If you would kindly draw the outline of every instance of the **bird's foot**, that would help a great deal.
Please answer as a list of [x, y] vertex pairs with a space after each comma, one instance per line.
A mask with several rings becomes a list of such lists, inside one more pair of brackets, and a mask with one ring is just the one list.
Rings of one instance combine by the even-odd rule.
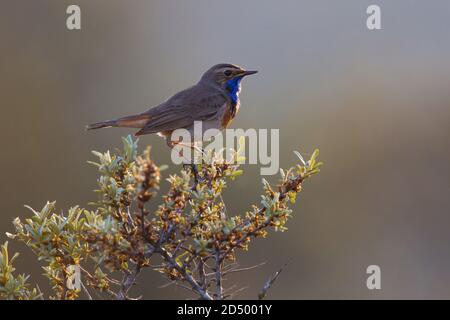
[[191, 188], [192, 191], [195, 191], [199, 182], [200, 177], [199, 176], [198, 170], [196, 164], [184, 164], [185, 170], [188, 166], [189, 168], [194, 177], [194, 183], [192, 187]]

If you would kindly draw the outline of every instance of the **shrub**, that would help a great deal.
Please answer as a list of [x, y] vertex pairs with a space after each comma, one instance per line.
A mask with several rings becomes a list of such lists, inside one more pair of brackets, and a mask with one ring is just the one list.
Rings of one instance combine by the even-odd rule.
[[[98, 180], [98, 200], [91, 211], [75, 205], [65, 213], [56, 212], [55, 202], [49, 202], [39, 211], [30, 208], [32, 216], [23, 220], [17, 217], [14, 221], [15, 232], [7, 235], [11, 238], [25, 243], [44, 264], [43, 269], [53, 288], [51, 299], [78, 299], [83, 291], [87, 298], [131, 299], [128, 294], [140, 273], [147, 269], [158, 271], [172, 284], [183, 287], [192, 292], [200, 299], [224, 299], [232, 297], [233, 292], [224, 289], [223, 280], [228, 273], [246, 270], [237, 268], [236, 251], [247, 250], [252, 239], [267, 236], [270, 231], [285, 231], [287, 221], [292, 213], [289, 204], [294, 202], [306, 179], [319, 172], [318, 151], [314, 151], [309, 161], [305, 162], [297, 152], [301, 163], [285, 171], [281, 170], [281, 181], [273, 187], [263, 178], [263, 192], [260, 205], [254, 205], [243, 215], [229, 216], [221, 194], [228, 182], [243, 174], [236, 162], [239, 154], [235, 153], [233, 161], [227, 161], [215, 154], [204, 155], [204, 164], [197, 165], [195, 170], [185, 166], [178, 174], [170, 175], [167, 179], [169, 187], [156, 211], [150, 212], [147, 204], [154, 200], [160, 185], [162, 167], [157, 166], [150, 157], [150, 147], [138, 156], [137, 140], [128, 137], [123, 139], [124, 149], [118, 154], [93, 152], [98, 162], [90, 162], [98, 168], [100, 176]], [[44, 298], [39, 288], [31, 288], [26, 275], [14, 275], [13, 263], [18, 254], [9, 259], [6, 242], [1, 248], [0, 259], [0, 297], [8, 299], [31, 299]], [[264, 297], [279, 272], [263, 286], [259, 296], [260, 300]], [[157, 266], [150, 264], [157, 255], [162, 262]], [[73, 285], [74, 275], [79, 272], [79, 286]]]

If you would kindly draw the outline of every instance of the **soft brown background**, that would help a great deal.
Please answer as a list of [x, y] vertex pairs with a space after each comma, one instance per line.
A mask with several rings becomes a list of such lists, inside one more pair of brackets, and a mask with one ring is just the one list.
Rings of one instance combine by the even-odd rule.
[[[5, 240], [4, 232], [12, 230], [11, 221], [14, 217], [30, 215], [23, 203], [40, 209], [47, 200], [57, 200], [60, 210], [95, 199], [96, 171], [85, 162], [91, 158], [90, 150], [105, 150], [120, 147], [120, 137], [132, 131], [124, 129], [85, 132], [86, 123], [140, 112], [197, 81], [202, 72], [215, 63], [230, 62], [261, 71], [258, 75], [246, 80], [243, 87], [241, 112], [232, 127], [281, 129], [281, 165], [286, 167], [296, 162], [293, 149], [308, 153], [318, 146], [325, 165], [321, 174], [306, 185], [286, 233], [273, 234], [268, 239], [256, 241], [241, 262], [245, 266], [268, 261], [259, 271], [234, 276], [229, 282], [249, 287], [238, 298], [254, 298], [265, 280], [285, 262], [290, 262], [270, 293], [270, 298], [450, 298], [450, 172], [449, 167], [450, 81], [450, 4], [447, 0], [435, 1], [312, 1], [205, 1], [141, 1], [97, 0], [57, 1], [1, 0], [0, 5], [0, 74], [1, 136], [0, 240]], [[226, 193], [229, 211], [240, 213], [259, 200], [260, 180], [258, 167], [246, 166], [246, 173]], [[141, 284], [133, 293], [149, 298], [185, 298], [187, 293], [180, 288], [157, 289], [164, 281], [159, 274], [149, 271], [139, 279]], [[12, 244], [23, 252], [18, 261], [20, 271], [29, 273], [43, 288], [47, 288], [38, 264], [30, 251], [20, 245]], [[74, 2], [82, 8], [82, 31], [67, 31], [65, 27], [65, 8]], [[368, 31], [365, 26], [366, 7], [374, 2], [382, 7], [382, 31]], [[380, 265], [382, 270], [382, 291], [368, 291], [365, 285], [366, 267], [372, 264]], [[170, 163], [168, 151], [158, 136], [148, 136], [141, 139], [141, 145], [152, 144], [157, 163]]]

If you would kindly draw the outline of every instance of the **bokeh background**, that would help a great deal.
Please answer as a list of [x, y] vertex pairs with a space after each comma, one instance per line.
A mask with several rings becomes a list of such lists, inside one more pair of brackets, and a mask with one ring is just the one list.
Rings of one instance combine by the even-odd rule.
[[[241, 110], [233, 128], [279, 128], [281, 139], [280, 165], [287, 167], [295, 163], [294, 149], [308, 154], [317, 146], [325, 163], [322, 172], [308, 183], [295, 207], [295, 216], [288, 224], [289, 230], [254, 242], [249, 253], [241, 257], [241, 266], [248, 266], [266, 261], [266, 265], [255, 271], [232, 276], [228, 282], [248, 287], [237, 298], [254, 298], [268, 277], [285, 263], [290, 262], [269, 293], [273, 299], [345, 299], [450, 298], [450, 87], [450, 3], [446, 0], [424, 1], [403, 0], [301, 1], [234, 0], [222, 1], [192, 0], [188, 1], [98, 0], [57, 1], [2, 0], [0, 4], [0, 86], [1, 126], [0, 240], [6, 240], [4, 232], [12, 231], [12, 218], [31, 214], [22, 205], [41, 208], [47, 200], [56, 200], [60, 210], [95, 200], [96, 170], [85, 162], [92, 158], [90, 151], [112, 149], [121, 146], [120, 137], [133, 131], [125, 129], [86, 132], [83, 127], [89, 123], [144, 111], [176, 92], [196, 82], [204, 70], [216, 63], [229, 62], [260, 70], [259, 74], [246, 80], [243, 87]], [[229, 212], [241, 213], [248, 209], [251, 202], [259, 202], [260, 186], [259, 167], [245, 166], [246, 173], [225, 194]], [[166, 282], [159, 274], [149, 271], [141, 277], [134, 294], [154, 299], [185, 298], [187, 293], [181, 288], [157, 289]], [[14, 243], [12, 247], [23, 252], [17, 263], [19, 271], [27, 272], [45, 289], [49, 288], [34, 255], [26, 248]], [[170, 164], [169, 152], [161, 138], [146, 135], [140, 145], [151, 144], [156, 162]], [[68, 31], [65, 26], [66, 7], [75, 2], [82, 9], [82, 31]], [[382, 31], [369, 31], [366, 27], [366, 7], [374, 2], [382, 8]], [[366, 287], [366, 267], [372, 264], [380, 265], [382, 272], [382, 290], [369, 291]]]

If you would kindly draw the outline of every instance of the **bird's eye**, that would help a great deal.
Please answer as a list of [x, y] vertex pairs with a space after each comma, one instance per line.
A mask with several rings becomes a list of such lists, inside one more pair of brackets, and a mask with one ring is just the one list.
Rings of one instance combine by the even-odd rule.
[[225, 70], [224, 73], [224, 75], [228, 77], [231, 76], [232, 72], [229, 70]]

